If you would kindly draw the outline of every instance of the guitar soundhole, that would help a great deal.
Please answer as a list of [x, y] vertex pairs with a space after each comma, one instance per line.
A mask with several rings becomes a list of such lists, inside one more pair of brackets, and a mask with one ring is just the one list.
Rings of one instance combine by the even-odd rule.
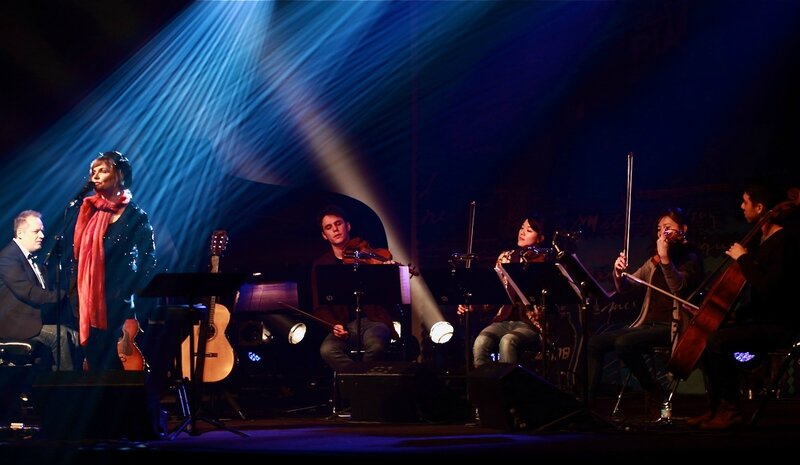
[[207, 339], [211, 339], [215, 337], [216, 333], [216, 327], [212, 325], [209, 325], [207, 332]]

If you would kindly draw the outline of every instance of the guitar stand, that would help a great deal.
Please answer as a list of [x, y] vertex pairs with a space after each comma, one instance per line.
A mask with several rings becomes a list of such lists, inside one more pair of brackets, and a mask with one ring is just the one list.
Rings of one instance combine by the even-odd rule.
[[[194, 355], [190, 369], [191, 379], [184, 378], [176, 381], [176, 397], [184, 419], [178, 427], [166, 436], [170, 439], [175, 439], [182, 431], [192, 435], [199, 435], [196, 421], [200, 420], [218, 428], [226, 430], [243, 437], [248, 437], [247, 434], [226, 426], [218, 420], [199, 416], [202, 399], [203, 373], [209, 324], [209, 312], [198, 310], [194, 299], [199, 296], [212, 296], [230, 293], [239, 288], [244, 279], [244, 274], [200, 273], [162, 273], [155, 276], [145, 288], [137, 293], [142, 297], [181, 297], [189, 304], [176, 306], [181, 326], [199, 321], [199, 330], [196, 338], [193, 330], [188, 330], [189, 344], [189, 356]], [[174, 359], [173, 376], [179, 373], [183, 374], [182, 353], [182, 333], [175, 338], [177, 347]], [[170, 319], [168, 307], [166, 318]]]
[[250, 437], [245, 433], [230, 427], [218, 420], [197, 415], [190, 407], [189, 398], [186, 386], [190, 381], [186, 378], [180, 381], [176, 387], [176, 395], [184, 420], [180, 425], [167, 435], [168, 440], [174, 440], [181, 432], [185, 432], [190, 435], [197, 435], [202, 434], [197, 431], [197, 421], [203, 421], [219, 429], [222, 429], [243, 437]]
[[[227, 426], [219, 420], [201, 416], [199, 414], [202, 397], [202, 374], [205, 358], [205, 345], [208, 327], [207, 312], [200, 316], [200, 326], [198, 334], [199, 342], [195, 353], [194, 331], [189, 331], [189, 341], [190, 355], [196, 353], [195, 362], [192, 372], [192, 380], [184, 378], [177, 383], [176, 394], [184, 420], [176, 429], [169, 433], [168, 439], [173, 440], [183, 431], [193, 436], [201, 434], [197, 428], [197, 420], [203, 421], [217, 428], [222, 429], [243, 437], [250, 437], [245, 433]], [[176, 369], [182, 368], [180, 346], [176, 358]], [[190, 387], [192, 395], [186, 390], [187, 383]]]

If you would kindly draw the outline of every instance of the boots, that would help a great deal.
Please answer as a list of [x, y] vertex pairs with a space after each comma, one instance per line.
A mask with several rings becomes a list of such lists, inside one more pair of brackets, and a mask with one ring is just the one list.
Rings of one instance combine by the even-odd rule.
[[715, 431], [732, 429], [744, 425], [744, 419], [738, 405], [728, 401], [722, 400], [715, 414], [712, 418], [699, 424], [700, 429], [707, 430], [715, 430]]
[[713, 409], [714, 408], [708, 410], [704, 413], [698, 416], [687, 418], [685, 422], [687, 426], [695, 427], [700, 425], [713, 419], [717, 410]]

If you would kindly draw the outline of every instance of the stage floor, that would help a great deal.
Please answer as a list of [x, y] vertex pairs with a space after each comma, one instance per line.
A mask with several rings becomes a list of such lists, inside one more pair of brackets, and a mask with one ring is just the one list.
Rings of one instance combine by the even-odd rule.
[[[747, 427], [725, 432], [705, 432], [686, 427], [684, 418], [701, 412], [706, 404], [702, 395], [679, 395], [675, 398], [672, 423], [650, 423], [643, 414], [642, 397], [634, 391], [623, 399], [620, 414], [613, 418], [609, 416], [616, 398], [601, 398], [595, 411], [568, 412], [568, 418], [549, 424], [509, 430], [486, 427], [472, 421], [415, 422], [411, 423], [358, 421], [330, 414], [330, 410], [323, 406], [295, 412], [274, 412], [269, 416], [244, 419], [219, 419], [222, 429], [196, 416], [196, 435], [182, 429], [174, 438], [140, 441], [83, 439], [70, 441], [45, 439], [36, 430], [35, 424], [29, 424], [27, 430], [5, 430], [0, 449], [4, 463], [141, 463], [145, 460], [180, 460], [180, 463], [241, 460], [253, 455], [283, 458], [306, 456], [321, 456], [352, 460], [425, 456], [450, 459], [528, 457], [532, 460], [557, 460], [568, 463], [589, 460], [599, 463], [672, 463], [685, 458], [715, 456], [721, 459], [761, 458], [768, 459], [784, 454], [795, 456], [800, 436], [800, 399], [787, 398], [771, 400], [756, 427]], [[184, 419], [173, 416], [168, 423], [169, 431], [174, 432]], [[746, 401], [745, 406], [748, 413], [756, 407], [755, 401]]]

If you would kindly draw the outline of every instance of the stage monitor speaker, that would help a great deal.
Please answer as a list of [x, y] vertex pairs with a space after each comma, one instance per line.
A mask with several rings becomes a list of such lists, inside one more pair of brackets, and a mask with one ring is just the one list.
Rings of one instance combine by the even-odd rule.
[[71, 372], [51, 372], [40, 375], [35, 379], [31, 394], [35, 412], [41, 417], [41, 432], [46, 438], [71, 440], [78, 439], [118, 439], [141, 440], [158, 438], [156, 416], [158, 402], [149, 403], [145, 383], [146, 372], [118, 371], [95, 373]]
[[337, 373], [337, 386], [339, 397], [345, 404], [349, 402], [352, 421], [401, 422], [439, 421], [459, 416], [466, 417], [468, 410], [465, 402], [439, 380], [426, 365], [413, 362], [391, 361], [389, 362], [359, 362], [347, 369]]
[[519, 365], [499, 362], [490, 362], [474, 369], [468, 375], [468, 395], [472, 404], [477, 407], [480, 424], [490, 428], [508, 430], [538, 428], [564, 417], [580, 409], [580, 404], [574, 397], [560, 390], [533, 372]]

